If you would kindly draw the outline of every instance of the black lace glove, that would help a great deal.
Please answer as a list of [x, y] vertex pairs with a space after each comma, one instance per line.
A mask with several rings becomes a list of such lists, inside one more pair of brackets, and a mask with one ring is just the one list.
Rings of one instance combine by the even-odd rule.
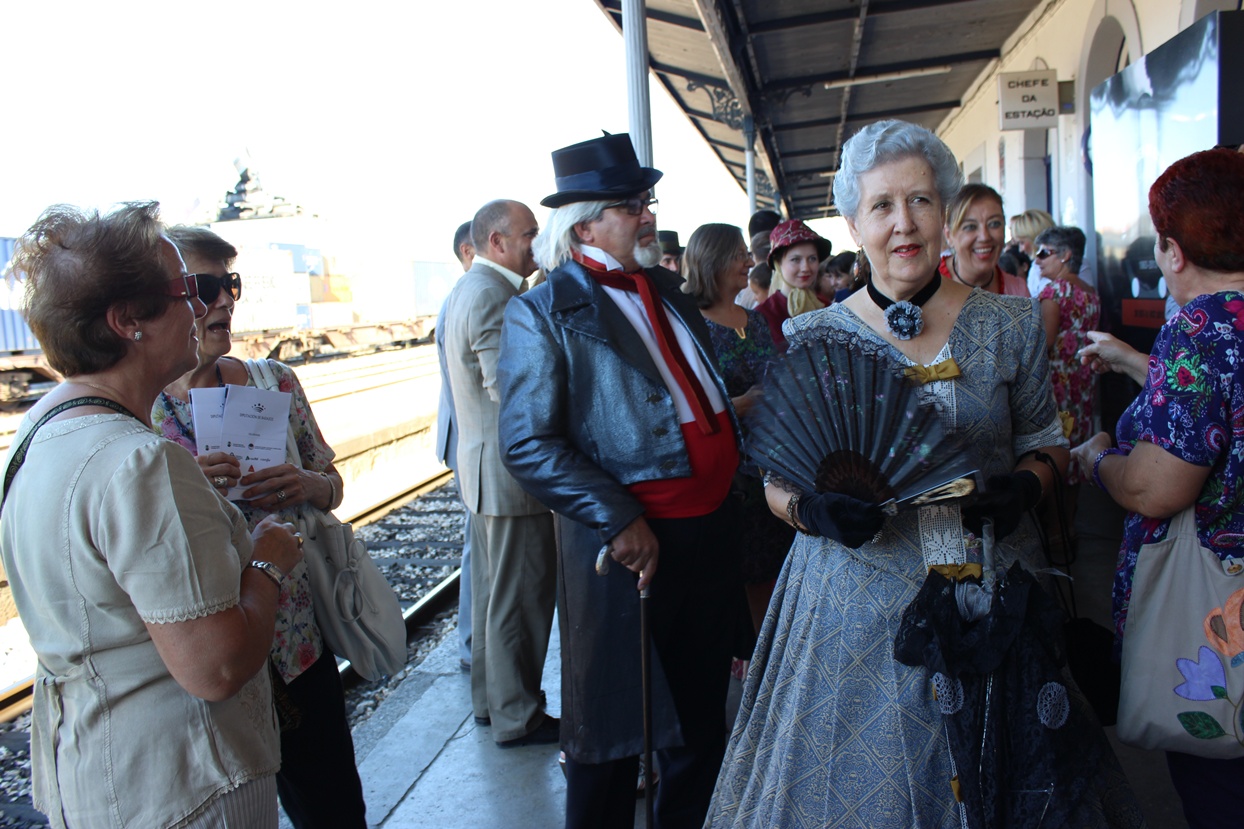
[[828, 493], [802, 494], [799, 498], [795, 511], [798, 523], [815, 534], [836, 540], [853, 549], [861, 546], [875, 535], [884, 523], [885, 515], [880, 506], [840, 494]]
[[982, 523], [985, 518], [993, 519], [995, 540], [1001, 540], [1014, 531], [1025, 513], [1037, 505], [1042, 493], [1041, 483], [1038, 475], [1028, 469], [1006, 475], [993, 476], [988, 479], [985, 490], [962, 510], [962, 524], [979, 537], [982, 533]]

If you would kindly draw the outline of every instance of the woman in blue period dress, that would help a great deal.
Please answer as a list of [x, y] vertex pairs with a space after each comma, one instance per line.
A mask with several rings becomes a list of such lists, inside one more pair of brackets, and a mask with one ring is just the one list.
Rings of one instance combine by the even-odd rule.
[[[200, 469], [223, 496], [238, 482], [245, 488], [237, 505], [251, 527], [271, 513], [292, 521], [304, 502], [328, 511], [340, 505], [343, 481], [332, 463], [335, 453], [321, 435], [305, 393], [291, 368], [275, 361], [269, 361], [280, 391], [292, 394], [289, 419], [303, 467], [285, 463], [242, 476], [238, 461], [225, 452], [198, 454], [189, 399], [190, 388], [257, 384], [242, 361], [226, 356], [231, 349], [231, 320], [235, 301], [241, 298], [241, 277], [229, 270], [238, 250], [208, 228], [179, 226], [168, 231], [197, 281], [208, 312], [198, 320], [198, 364], [161, 391], [150, 413], [155, 430], [195, 455]], [[282, 764], [276, 780], [281, 803], [296, 829], [363, 829], [365, 806], [335, 657], [325, 645], [316, 622], [306, 568], [301, 566], [283, 578], [270, 657], [275, 705], [282, 719], [281, 742]]]
[[[869, 125], [846, 144], [834, 199], [873, 269], [870, 289], [786, 325], [792, 347], [820, 339], [837, 339], [866, 353], [927, 369], [921, 393], [935, 400], [948, 426], [965, 433], [988, 487], [974, 507], [928, 506], [884, 520], [866, 504], [829, 493], [793, 493], [775, 479], [765, 486], [771, 509], [799, 529], [769, 607], [710, 812], [711, 827], [871, 827], [960, 827], [968, 820], [951, 787], [955, 773], [929, 671], [895, 662], [894, 641], [905, 609], [917, 595], [931, 565], [981, 564], [981, 522], [992, 520], [998, 572], [1017, 562], [1032, 571], [1040, 567], [1038, 545], [1023, 515], [1052, 485], [1052, 471], [1032, 456], [1039, 449], [1065, 466], [1067, 454], [1050, 391], [1040, 316], [1035, 301], [997, 296], [943, 279], [937, 273], [944, 205], [961, 181], [954, 157], [932, 133], [909, 123], [889, 121]], [[1097, 770], [1057, 796], [1061, 817], [1052, 826], [1139, 826], [1143, 822], [1127, 783], [1084, 699], [1073, 689], [1071, 702], [1083, 759]]]
[[[777, 353], [766, 320], [758, 311], [745, 309], [734, 302], [735, 295], [747, 284], [751, 259], [739, 228], [717, 223], [700, 226], [689, 239], [682, 261], [683, 291], [695, 297], [706, 323], [722, 377], [736, 413], [741, 419], [750, 412], [760, 393], [760, 384]], [[741, 468], [734, 480], [732, 492], [741, 502], [740, 563], [753, 625], [758, 632], [778, 573], [795, 533], [771, 514], [765, 501], [758, 470]]]

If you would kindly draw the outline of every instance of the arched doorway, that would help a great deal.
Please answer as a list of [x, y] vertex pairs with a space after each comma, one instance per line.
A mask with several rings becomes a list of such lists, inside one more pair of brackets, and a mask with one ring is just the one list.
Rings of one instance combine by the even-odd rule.
[[[1092, 89], [1144, 54], [1141, 43], [1139, 22], [1130, 0], [1096, 0], [1086, 28], [1076, 91], [1076, 105], [1079, 148], [1077, 170], [1067, 181], [1077, 183], [1058, 196], [1061, 202], [1055, 215], [1066, 217], [1069, 212], [1074, 215], [1074, 223], [1084, 231], [1087, 238], [1085, 261], [1095, 263], [1097, 259], [1091, 171], [1091, 154], [1092, 146], [1089, 118], [1089, 97]], [[1068, 163], [1064, 162], [1064, 176], [1068, 171]]]

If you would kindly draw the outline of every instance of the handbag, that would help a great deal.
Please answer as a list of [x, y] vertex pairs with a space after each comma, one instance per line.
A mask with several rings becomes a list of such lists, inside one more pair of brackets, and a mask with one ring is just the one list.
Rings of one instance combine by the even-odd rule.
[[1240, 611], [1244, 604], [1244, 564], [1237, 560], [1224, 561], [1199, 543], [1194, 504], [1173, 518], [1164, 540], [1140, 547], [1123, 639], [1122, 678], [1117, 734], [1122, 742], [1144, 748], [1174, 751], [1215, 759], [1244, 757], [1244, 709], [1244, 625]]
[[[303, 554], [309, 580], [317, 625], [330, 650], [349, 661], [357, 674], [369, 681], [397, 672], [405, 665], [407, 652], [405, 624], [396, 595], [365, 547], [354, 535], [350, 524], [337, 519], [332, 513], [305, 503], [299, 509], [295, 523], [304, 539]], [[279, 384], [268, 360], [247, 360], [246, 367], [257, 387], [276, 390]], [[287, 438], [287, 459], [290, 464], [302, 468], [301, 458], [291, 423]]]

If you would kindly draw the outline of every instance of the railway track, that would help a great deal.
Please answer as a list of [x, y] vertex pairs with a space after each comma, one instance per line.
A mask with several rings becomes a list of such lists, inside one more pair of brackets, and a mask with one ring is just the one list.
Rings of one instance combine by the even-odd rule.
[[[415, 566], [434, 566], [447, 567], [452, 570], [411, 603], [405, 603], [403, 614], [409, 639], [413, 632], [428, 622], [443, 606], [448, 596], [456, 596], [459, 571], [451, 557], [427, 558], [396, 557], [395, 564], [421, 563]], [[386, 501], [355, 515], [344, 517], [359, 530], [370, 525], [383, 524], [384, 517], [445, 485], [452, 479], [452, 473], [447, 471], [431, 477], [405, 489]], [[29, 710], [32, 703], [33, 675], [0, 690], [0, 723], [11, 721]], [[384, 569], [386, 556], [382, 552], [388, 545], [385, 540], [373, 540], [368, 544], [373, 556]], [[338, 667], [344, 682], [354, 682], [357, 678], [348, 661], [339, 659]], [[436, 544], [445, 544], [452, 549], [455, 543], [437, 541]], [[459, 510], [447, 510], [444, 514], [462, 514]], [[359, 534], [367, 543], [369, 533]], [[462, 543], [458, 542], [455, 547], [460, 552]]]
[[[403, 610], [408, 643], [418, 630], [429, 623], [441, 610], [449, 599], [457, 596], [461, 568], [455, 565], [461, 554], [461, 541], [456, 546], [456, 556], [438, 559], [438, 563], [448, 561], [447, 566], [451, 571], [413, 603]], [[412, 502], [445, 486], [453, 477], [451, 472], [445, 471], [411, 487], [385, 503], [377, 505], [349, 519], [357, 530], [372, 525], [379, 530], [384, 530], [384, 519], [392, 513], [406, 506]], [[339, 659], [338, 668], [346, 685], [354, 684], [360, 679], [346, 660]], [[373, 557], [377, 559], [381, 547], [380, 540], [373, 538], [368, 545]], [[448, 513], [460, 516], [463, 512], [459, 509]], [[454, 542], [437, 542], [452, 545]]]
[[[423, 344], [400, 349], [388, 350], [362, 355], [341, 355], [293, 365], [308, 395], [309, 402], [314, 405], [392, 387], [398, 384], [417, 381], [439, 373], [439, 366], [434, 345]], [[7, 449], [24, 414], [39, 398], [31, 397], [0, 406], [0, 451]], [[57, 384], [49, 383], [40, 391], [48, 391]]]

